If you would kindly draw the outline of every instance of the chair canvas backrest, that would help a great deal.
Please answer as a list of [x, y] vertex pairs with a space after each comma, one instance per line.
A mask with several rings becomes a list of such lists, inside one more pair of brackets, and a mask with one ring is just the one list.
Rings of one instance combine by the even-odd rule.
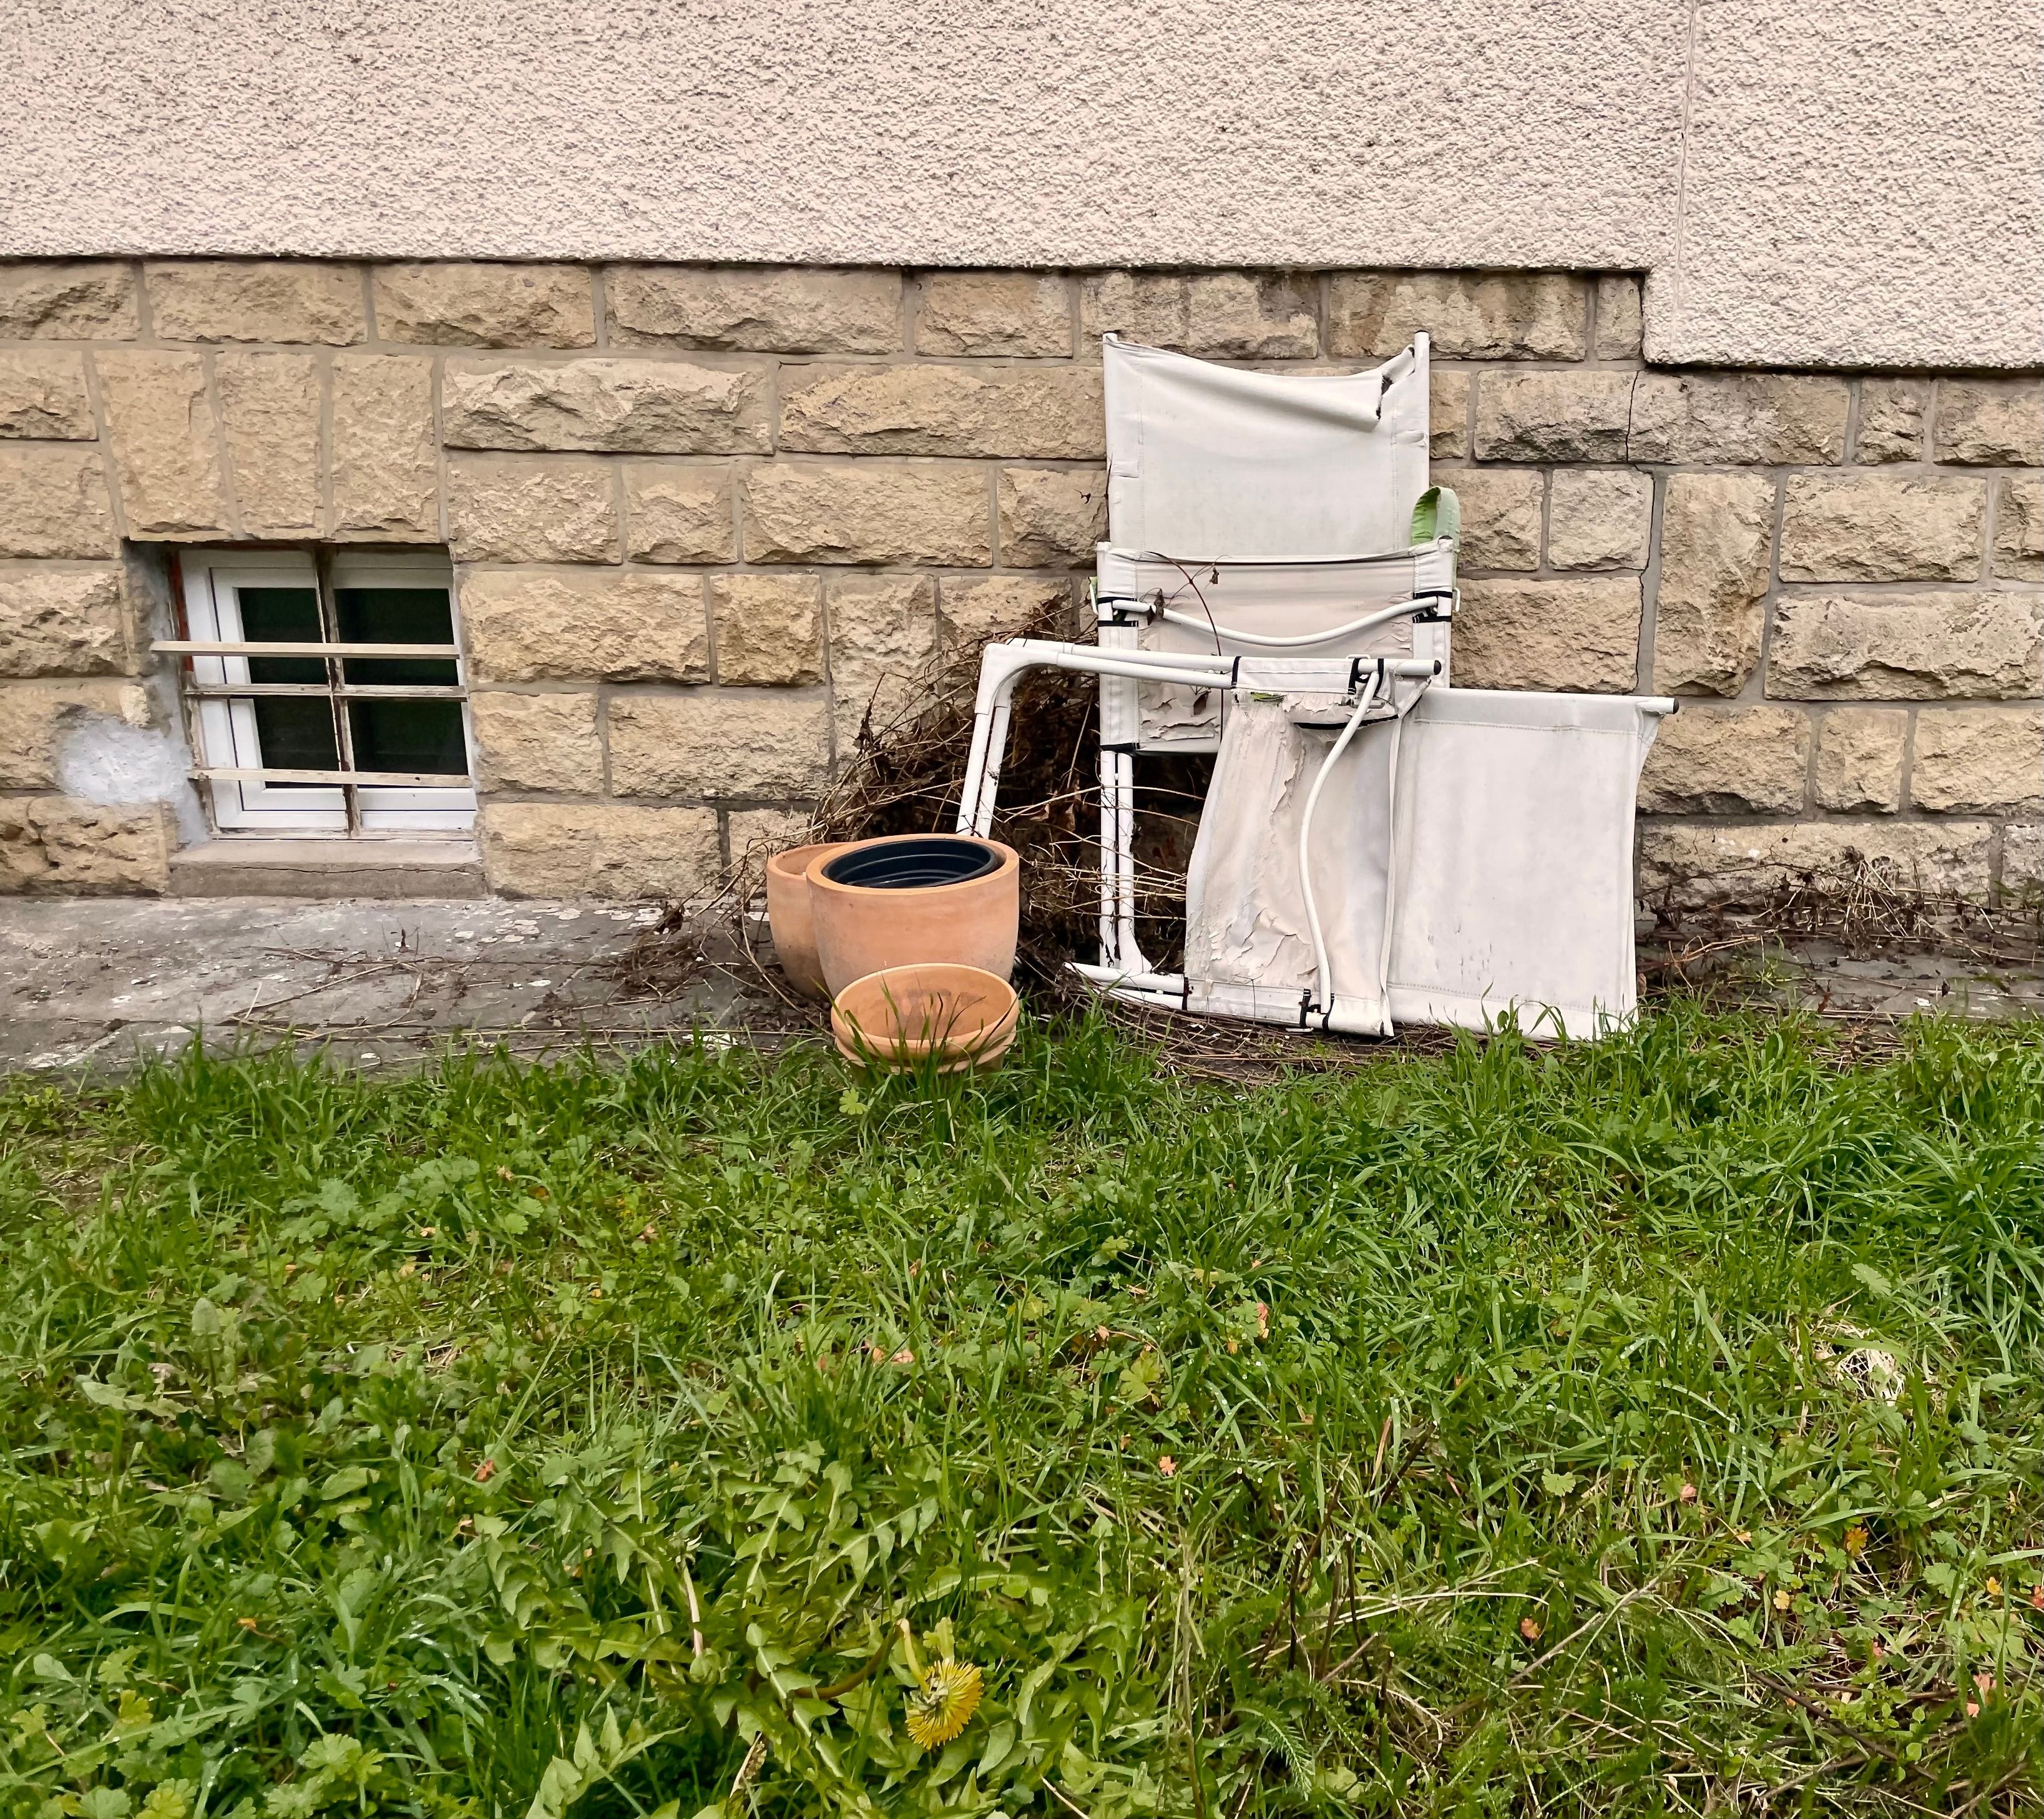
[[1267, 374], [1228, 367], [1108, 336], [1103, 341], [1108, 461], [1108, 541], [1120, 548], [1198, 561], [1242, 561], [1382, 554], [1405, 547], [1413, 506], [1428, 485], [1428, 371], [1424, 341], [1378, 367], [1358, 374]]

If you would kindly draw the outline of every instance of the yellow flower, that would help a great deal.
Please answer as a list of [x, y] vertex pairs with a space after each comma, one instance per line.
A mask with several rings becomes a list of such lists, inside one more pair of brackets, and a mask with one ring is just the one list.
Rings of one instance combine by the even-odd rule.
[[1863, 1525], [1854, 1524], [1846, 1529], [1842, 1538], [1843, 1548], [1849, 1556], [1856, 1559], [1864, 1554], [1869, 1542], [1868, 1532]]
[[909, 1699], [906, 1722], [910, 1736], [924, 1748], [936, 1748], [955, 1739], [963, 1731], [981, 1702], [982, 1686], [980, 1667], [947, 1658], [933, 1664]]

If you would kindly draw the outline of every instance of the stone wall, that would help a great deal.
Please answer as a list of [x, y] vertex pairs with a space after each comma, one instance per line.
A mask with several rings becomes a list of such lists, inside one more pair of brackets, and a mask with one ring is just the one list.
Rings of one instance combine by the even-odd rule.
[[2044, 384], [2034, 379], [1664, 370], [1642, 364], [1637, 279], [1559, 274], [988, 272], [228, 261], [0, 263], [0, 890], [162, 889], [179, 828], [167, 804], [99, 800], [64, 771], [65, 741], [82, 725], [169, 725], [175, 700], [144, 653], [170, 548], [228, 542], [445, 545], [454, 556], [474, 698], [486, 867], [497, 889], [530, 894], [685, 892], [821, 791], [864, 713], [927, 658], [1080, 602], [1105, 516], [1099, 336], [1106, 329], [1208, 357], [1302, 370], [1374, 363], [1423, 327], [1434, 334], [1435, 477], [1462, 493], [1466, 536], [1454, 676], [1463, 685], [1669, 692], [1692, 698], [1662, 734], [1642, 784], [1642, 894], [1689, 906], [1752, 901], [1796, 871], [1865, 855], [1934, 890], [2036, 886], [2044, 720]]

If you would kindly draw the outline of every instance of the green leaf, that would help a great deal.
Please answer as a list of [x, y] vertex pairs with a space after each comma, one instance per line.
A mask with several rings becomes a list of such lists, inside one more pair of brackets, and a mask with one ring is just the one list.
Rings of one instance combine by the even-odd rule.
[[1854, 1262], [1851, 1266], [1852, 1275], [1877, 1298], [1885, 1299], [1891, 1298], [1894, 1293], [1893, 1285], [1887, 1276], [1872, 1265], [1863, 1262]]

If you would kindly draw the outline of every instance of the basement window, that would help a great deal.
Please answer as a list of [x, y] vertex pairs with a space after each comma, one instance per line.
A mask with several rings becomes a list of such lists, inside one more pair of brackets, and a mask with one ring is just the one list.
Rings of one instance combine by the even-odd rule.
[[181, 556], [182, 636], [154, 647], [181, 659], [198, 774], [219, 829], [342, 835], [468, 831], [474, 813], [471, 735], [449, 562], [440, 554], [198, 550]]

